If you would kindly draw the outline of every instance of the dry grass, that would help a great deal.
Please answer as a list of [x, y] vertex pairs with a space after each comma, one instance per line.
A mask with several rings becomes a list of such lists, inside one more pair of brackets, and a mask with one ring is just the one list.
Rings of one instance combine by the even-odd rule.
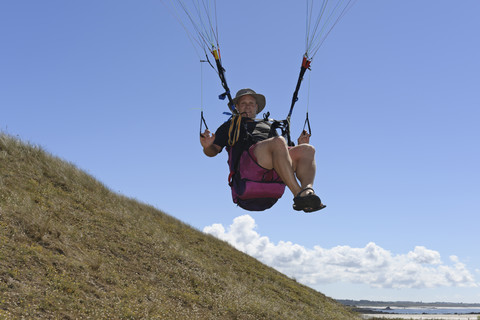
[[192, 228], [152, 207], [114, 193], [96, 180], [73, 165], [50, 155], [39, 147], [24, 143], [4, 134], [0, 134], [0, 319], [258, 319], [359, 319], [356, 315], [335, 301], [309, 288], [299, 284], [221, 241]]

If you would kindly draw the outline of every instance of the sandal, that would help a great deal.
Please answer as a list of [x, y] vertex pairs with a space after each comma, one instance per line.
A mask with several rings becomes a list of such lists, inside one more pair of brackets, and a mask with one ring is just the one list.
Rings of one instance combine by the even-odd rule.
[[[314, 212], [322, 209], [326, 207], [327, 206], [323, 205], [320, 199], [314, 192], [313, 188], [307, 187], [299, 192], [296, 197], [294, 197], [293, 201], [294, 199], [293, 209], [297, 211], [312, 212]], [[299, 196], [303, 193], [310, 190], [312, 193], [308, 195], [303, 196]]]

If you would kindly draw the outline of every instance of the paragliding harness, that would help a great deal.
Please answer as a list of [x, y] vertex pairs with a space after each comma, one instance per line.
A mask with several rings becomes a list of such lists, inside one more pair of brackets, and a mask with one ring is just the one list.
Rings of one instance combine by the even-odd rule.
[[[285, 185], [274, 169], [269, 170], [264, 168], [259, 165], [253, 153], [255, 142], [252, 136], [247, 130], [245, 122], [243, 124], [241, 115], [236, 115], [231, 118], [229, 133], [229, 137], [227, 149], [228, 153], [228, 161], [230, 172], [228, 178], [228, 183], [231, 188], [233, 202], [245, 210], [254, 211], [262, 211], [271, 208], [282, 196], [285, 190]], [[246, 131], [245, 141], [241, 141], [237, 145], [240, 135], [240, 130]], [[275, 129], [273, 125], [270, 130], [269, 137], [273, 137]]]

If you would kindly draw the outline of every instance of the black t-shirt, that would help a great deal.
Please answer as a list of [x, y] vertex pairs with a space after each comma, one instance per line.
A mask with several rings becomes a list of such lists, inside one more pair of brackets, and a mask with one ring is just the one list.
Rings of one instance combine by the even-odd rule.
[[[241, 124], [240, 135], [238, 141], [235, 145], [235, 148], [239, 148], [243, 150], [247, 150], [252, 145], [260, 141], [266, 140], [269, 136], [270, 132], [271, 124], [265, 121], [252, 121], [243, 117]], [[215, 138], [214, 143], [222, 148], [222, 149], [227, 146], [229, 137], [228, 136], [231, 123], [231, 120], [224, 123], [219, 127], [215, 133]], [[276, 131], [273, 131], [273, 135], [277, 136]]]

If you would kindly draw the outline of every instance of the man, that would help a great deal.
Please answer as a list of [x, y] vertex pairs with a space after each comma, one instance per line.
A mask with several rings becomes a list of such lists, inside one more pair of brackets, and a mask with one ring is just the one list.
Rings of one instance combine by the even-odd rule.
[[[265, 97], [251, 89], [243, 89], [238, 91], [233, 102], [239, 115], [243, 118], [246, 124], [240, 136], [239, 143], [235, 148], [241, 148], [245, 151], [249, 151], [257, 165], [267, 171], [274, 170], [290, 190], [294, 196], [293, 208], [298, 211], [313, 212], [325, 207], [312, 188], [316, 171], [315, 156], [315, 148], [309, 144], [310, 135], [304, 130], [298, 139], [298, 146], [288, 147], [285, 138], [280, 136], [268, 137], [270, 130], [270, 125], [264, 121], [258, 122], [253, 120], [263, 109], [267, 103]], [[205, 155], [213, 157], [220, 153], [228, 143], [229, 137], [228, 133], [231, 121], [228, 121], [217, 129], [216, 134], [211, 134], [208, 129], [201, 135], [200, 140]], [[245, 139], [246, 135], [251, 139]]]

